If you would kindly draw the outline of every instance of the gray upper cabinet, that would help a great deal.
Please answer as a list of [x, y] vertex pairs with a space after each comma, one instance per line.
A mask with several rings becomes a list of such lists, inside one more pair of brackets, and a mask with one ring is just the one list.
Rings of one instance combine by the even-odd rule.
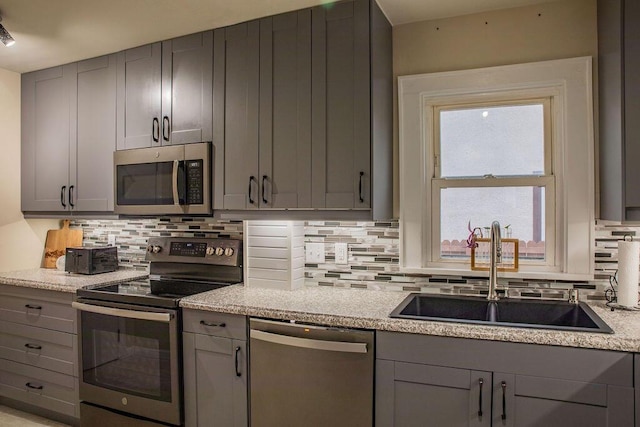
[[161, 144], [160, 129], [161, 123], [161, 57], [162, 53], [161, 42], [153, 44], [118, 52], [117, 81], [117, 150], [149, 147]]
[[313, 201], [313, 208], [370, 208], [371, 119], [370, 112], [370, 50], [369, 1], [339, 2], [330, 8], [320, 7], [313, 8], [313, 84], [312, 93]]
[[207, 31], [162, 42], [162, 145], [175, 144], [194, 143], [212, 140], [212, 109], [213, 31]]
[[114, 211], [114, 186], [112, 156], [115, 149], [116, 131], [116, 54], [78, 62], [77, 67], [77, 157], [71, 161], [71, 177], [76, 177], [72, 194], [73, 209], [79, 211]]
[[324, 209], [343, 208], [371, 210], [373, 218], [392, 218], [392, 177], [391, 173], [392, 145], [392, 89], [391, 26], [375, 1], [357, 0], [337, 3], [331, 8], [315, 7], [312, 14], [312, 71], [313, 75], [312, 88], [312, 203], [314, 208]]
[[304, 10], [266, 18], [260, 20], [260, 79], [259, 174], [265, 197], [258, 199], [260, 207], [275, 208], [311, 208], [311, 25], [311, 10]]
[[22, 180], [21, 199], [23, 211], [64, 211], [68, 209], [69, 172], [71, 143], [71, 91], [75, 83], [76, 75], [76, 64], [71, 64], [22, 75], [22, 117], [21, 121], [22, 131], [21, 160]]
[[392, 218], [392, 103], [391, 26], [374, 1], [354, 0], [275, 16], [218, 30], [214, 34], [214, 143], [216, 153], [214, 209], [235, 210], [275, 209], [340, 210], [361, 210], [361, 217]]
[[637, 24], [640, 19], [640, 4], [634, 0], [598, 0], [598, 43], [599, 121], [600, 218], [621, 221], [640, 221], [640, 188], [637, 184], [640, 180], [640, 170], [637, 166], [640, 155], [640, 68], [640, 29]]
[[175, 144], [192, 143], [212, 140], [212, 58], [213, 38], [212, 32], [208, 31], [123, 51], [118, 53], [117, 92], [117, 111], [118, 115], [117, 146], [118, 150]]
[[255, 209], [259, 207], [259, 189], [262, 179], [259, 175], [258, 159], [259, 89], [259, 21], [252, 21], [214, 31], [214, 110], [213, 118], [214, 122], [214, 209]]
[[116, 60], [115, 55], [111, 55], [26, 74], [22, 78], [22, 210], [36, 212], [62, 212], [66, 211], [95, 212], [113, 211], [113, 189], [112, 154], [115, 147], [115, 116]]
[[[216, 96], [214, 112], [215, 129], [221, 133], [214, 140], [217, 153], [224, 152], [224, 172], [223, 181], [216, 175], [216, 183], [224, 181], [222, 200], [218, 206], [231, 210], [246, 210], [272, 208], [311, 208], [311, 10], [304, 10], [266, 18], [216, 31], [214, 89]], [[219, 94], [224, 93], [224, 105]]]

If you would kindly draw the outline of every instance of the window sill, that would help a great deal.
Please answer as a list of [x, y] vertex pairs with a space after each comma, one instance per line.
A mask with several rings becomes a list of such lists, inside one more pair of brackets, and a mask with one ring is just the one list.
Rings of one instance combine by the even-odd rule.
[[[589, 281], [594, 279], [593, 274], [581, 274], [554, 272], [530, 271], [519, 271], [517, 272], [498, 272], [498, 279], [543, 280], [581, 281]], [[489, 277], [489, 271], [479, 271], [467, 269], [443, 268], [404, 268], [400, 267], [400, 272], [410, 274], [422, 274], [438, 276], [453, 276], [476, 277]]]

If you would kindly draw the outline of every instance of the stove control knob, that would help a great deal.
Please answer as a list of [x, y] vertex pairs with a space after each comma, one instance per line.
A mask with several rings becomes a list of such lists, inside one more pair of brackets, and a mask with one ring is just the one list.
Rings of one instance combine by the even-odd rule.
[[152, 247], [152, 252], [155, 254], [160, 253], [162, 249], [162, 248], [163, 247], [159, 246], [156, 245]]
[[215, 254], [218, 256], [222, 256], [224, 253], [224, 249], [221, 247], [217, 247], [215, 250]]
[[224, 251], [225, 256], [230, 257], [234, 254], [234, 249], [230, 247], [226, 247]]
[[207, 256], [211, 256], [214, 255], [215, 251], [215, 248], [210, 246], [209, 245], [206, 249], [206, 254]]

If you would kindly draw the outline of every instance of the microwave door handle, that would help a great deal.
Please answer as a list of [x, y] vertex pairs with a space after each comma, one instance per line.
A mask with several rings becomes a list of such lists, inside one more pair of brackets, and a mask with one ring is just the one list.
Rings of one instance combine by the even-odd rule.
[[178, 185], [178, 177], [180, 161], [178, 160], [174, 160], [172, 179], [173, 185], [173, 195], [174, 205], [179, 206], [180, 204]]

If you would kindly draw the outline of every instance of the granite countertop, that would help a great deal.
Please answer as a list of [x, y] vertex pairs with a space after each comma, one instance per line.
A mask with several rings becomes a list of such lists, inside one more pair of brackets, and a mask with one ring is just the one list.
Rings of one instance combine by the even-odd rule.
[[9, 272], [0, 272], [0, 284], [17, 286], [71, 293], [75, 293], [77, 289], [85, 286], [92, 285], [115, 283], [144, 278], [148, 277], [148, 272], [128, 269], [121, 269], [114, 272], [91, 275], [75, 274], [53, 269], [38, 268], [34, 269]]
[[327, 287], [307, 287], [292, 291], [252, 288], [241, 285], [234, 285], [181, 299], [180, 305], [184, 308], [196, 309], [277, 319], [285, 319], [336, 326], [465, 338], [611, 350], [619, 351], [640, 352], [640, 312], [617, 310], [613, 312], [602, 303], [589, 303], [591, 308], [614, 330], [614, 334], [558, 331], [525, 328], [490, 326], [456, 323], [398, 319], [388, 318], [389, 314], [410, 292], [364, 290]]

